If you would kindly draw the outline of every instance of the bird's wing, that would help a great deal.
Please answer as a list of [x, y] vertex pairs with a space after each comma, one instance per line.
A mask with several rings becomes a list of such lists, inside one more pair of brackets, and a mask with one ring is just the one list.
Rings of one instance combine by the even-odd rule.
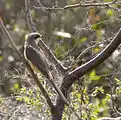
[[39, 51], [35, 49], [31, 46], [27, 46], [25, 51], [26, 57], [28, 60], [30, 62], [40, 70], [45, 77], [49, 78], [49, 80], [50, 84], [54, 87], [57, 92], [62, 98], [67, 105], [69, 105], [69, 104], [65, 97], [59, 88], [60, 87], [57, 87], [51, 76], [51, 74], [48, 69], [47, 66], [47, 62], [46, 64], [47, 61], [45, 56], [44, 55], [45, 58], [43, 58], [44, 53], [39, 53], [42, 52], [41, 50]]
[[42, 53], [31, 46], [27, 46], [26, 48], [26, 52], [25, 50], [26, 54], [25, 52], [27, 60], [33, 64], [31, 65], [34, 65], [45, 77], [49, 78], [47, 65], [47, 61], [44, 55], [42, 54], [44, 53]]
[[[42, 40], [41, 38], [38, 38], [38, 40], [36, 44], [37, 44], [38, 48], [43, 50], [45, 55], [46, 55], [47, 59], [49, 59], [49, 53], [47, 52], [49, 48], [48, 47]], [[40, 41], [41, 41], [41, 42], [40, 43]]]

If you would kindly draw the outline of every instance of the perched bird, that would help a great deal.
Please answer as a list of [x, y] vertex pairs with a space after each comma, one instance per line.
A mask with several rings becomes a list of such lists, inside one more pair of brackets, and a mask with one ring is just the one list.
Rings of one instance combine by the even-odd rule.
[[48, 60], [43, 51], [37, 44], [40, 39], [41, 41], [41, 35], [39, 33], [35, 32], [33, 33], [31, 33], [27, 35], [24, 46], [24, 56], [25, 58], [33, 69], [34, 71], [35, 69], [33, 68], [37, 68], [49, 81], [56, 91], [67, 105], [69, 105], [68, 101], [67, 100], [59, 88], [58, 88], [53, 80], [53, 78], [51, 72], [49, 70], [49, 65]]

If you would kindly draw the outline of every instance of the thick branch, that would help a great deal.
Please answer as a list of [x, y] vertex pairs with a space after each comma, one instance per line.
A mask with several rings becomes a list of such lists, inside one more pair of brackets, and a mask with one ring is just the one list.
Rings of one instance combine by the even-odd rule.
[[[91, 70], [97, 67], [98, 66], [108, 58], [115, 50], [121, 42], [121, 27], [116, 35], [106, 48], [100, 53], [95, 57], [88, 62], [81, 66], [70, 72], [66, 75], [65, 76], [63, 79], [62, 84], [61, 82], [61, 86], [60, 88], [64, 95], [66, 96], [66, 94], [68, 90], [74, 82], [82, 76], [84, 75]], [[64, 107], [64, 103], [58, 96], [56, 103], [56, 108], [59, 112], [60, 119], [62, 116]]]
[[95, 57], [86, 63], [79, 67], [69, 73], [68, 72], [67, 78], [69, 78], [69, 80], [66, 79], [66, 81], [64, 81], [65, 85], [66, 83], [68, 87], [65, 88], [67, 88], [71, 86], [69, 85], [73, 84], [73, 82], [77, 79], [78, 79], [85, 74], [91, 70], [95, 68], [105, 61], [115, 50], [121, 42], [121, 27], [113, 39], [106, 48]]

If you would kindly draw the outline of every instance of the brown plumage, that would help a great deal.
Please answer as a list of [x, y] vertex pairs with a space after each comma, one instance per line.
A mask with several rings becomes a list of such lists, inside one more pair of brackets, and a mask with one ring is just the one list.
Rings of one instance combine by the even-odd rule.
[[36, 33], [31, 34], [33, 33], [29, 34], [27, 37], [27, 40], [25, 41], [24, 50], [24, 55], [26, 59], [27, 59], [33, 69], [33, 65], [39, 70], [40, 70], [43, 75], [47, 78], [51, 78], [50, 73], [48, 67], [48, 62], [46, 56], [45, 56], [43, 51], [41, 49], [40, 50], [36, 44], [36, 39], [37, 39], [39, 38], [40, 40], [40, 35]]
[[32, 68], [36, 68], [48, 79], [51, 84], [55, 89], [56, 91], [61, 97], [66, 104], [69, 105], [69, 104], [65, 97], [58, 87], [56, 85], [54, 81], [53, 80], [51, 73], [50, 73], [48, 65], [49, 65], [48, 63], [48, 59], [46, 57], [44, 53], [41, 49], [41, 48], [38, 47], [37, 43], [39, 40], [40, 38], [41, 40], [41, 36], [40, 34], [35, 32], [36, 33], [31, 33], [28, 35], [24, 45], [24, 56], [31, 66]]

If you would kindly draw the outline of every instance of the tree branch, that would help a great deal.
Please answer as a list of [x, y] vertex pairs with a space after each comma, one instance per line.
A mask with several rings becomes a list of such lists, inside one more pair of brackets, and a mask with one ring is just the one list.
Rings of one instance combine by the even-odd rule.
[[29, 0], [25, 0], [25, 10], [26, 16], [26, 20], [28, 24], [29, 30], [32, 32], [36, 32], [37, 30], [35, 25], [32, 19], [32, 17], [30, 11], [30, 1]]
[[[65, 77], [64, 77], [62, 82], [61, 85], [60, 90], [61, 88], [62, 93], [66, 96], [67, 92], [73, 83], [78, 79], [84, 75], [91, 70], [97, 67], [98, 66], [108, 58], [115, 50], [121, 42], [121, 27], [113, 39], [105, 49], [95, 57], [86, 63], [72, 71], [65, 75]], [[59, 116], [61, 117], [62, 116], [65, 103], [58, 97], [56, 103], [56, 108], [59, 112]]]
[[44, 7], [44, 10], [52, 11], [63, 10], [71, 9], [81, 7], [106, 7], [110, 8], [114, 10], [117, 10], [116, 8], [114, 9], [114, 7], [110, 6], [115, 3], [116, 3], [116, 0], [111, 1], [113, 2], [103, 2], [97, 3], [99, 2], [95, 3], [87, 2], [83, 2], [81, 1], [80, 3], [69, 5], [64, 6], [63, 8], [57, 7], [53, 7], [51, 8], [42, 6], [38, 7], [39, 6], [34, 6], [34, 9], [37, 10], [42, 10]]
[[[40, 40], [38, 44], [39, 44], [39, 45], [42, 49], [44, 53], [48, 56], [49, 56], [49, 60], [57, 67], [58, 71], [60, 71], [62, 75], [63, 74], [64, 75], [67, 70], [68, 69], [64, 67], [61, 63], [52, 52], [49, 48], [44, 42], [43, 40]], [[37, 31], [34, 23], [32, 19], [32, 17], [30, 13], [30, 6], [29, 8], [30, 5], [29, 0], [25, 0], [25, 4], [26, 18], [29, 28], [30, 31], [33, 32]]]
[[97, 6], [95, 7], [102, 6], [107, 6], [112, 4], [116, 2], [116, 0], [111, 1], [113, 2], [108, 2], [102, 3], [104, 2], [100, 3], [83, 3], [81, 2], [77, 4], [65, 6], [63, 9], [69, 9], [72, 8], [70, 9], [80, 7], [85, 7], [94, 6], [92, 7]]
[[103, 117], [98, 119], [99, 120], [121, 120], [121, 117], [114, 118], [108, 117]]
[[51, 62], [55, 65], [59, 72], [63, 75], [65, 75], [66, 71], [67, 73], [68, 68], [64, 67], [61, 63], [56, 57], [45, 43], [41, 40], [38, 42], [39, 47], [43, 49], [41, 50], [43, 50], [45, 54]]
[[36, 74], [35, 75], [32, 69], [28, 63], [19, 50], [17, 50], [17, 48], [12, 38], [7, 30], [4, 25], [1, 18], [0, 19], [0, 27], [2, 31], [3, 31], [8, 38], [12, 46], [13, 50], [15, 50], [17, 54], [18, 54], [22, 61], [26, 66], [31, 73], [34, 79], [40, 90], [45, 98], [47, 103], [51, 110], [52, 112], [54, 108], [54, 106], [48, 94], [41, 83], [40, 82]]
[[113, 39], [102, 52], [101, 52], [95, 57], [86, 63], [79, 67], [78, 67], [74, 70], [69, 73], [68, 73], [67, 77], [71, 78], [73, 80], [70, 80], [70, 78], [68, 83], [68, 79], [67, 82], [68, 86], [70, 81], [70, 85], [71, 84], [76, 80], [73, 79], [78, 79], [85, 74], [91, 70], [95, 68], [105, 61], [115, 50], [121, 42], [121, 27]]

